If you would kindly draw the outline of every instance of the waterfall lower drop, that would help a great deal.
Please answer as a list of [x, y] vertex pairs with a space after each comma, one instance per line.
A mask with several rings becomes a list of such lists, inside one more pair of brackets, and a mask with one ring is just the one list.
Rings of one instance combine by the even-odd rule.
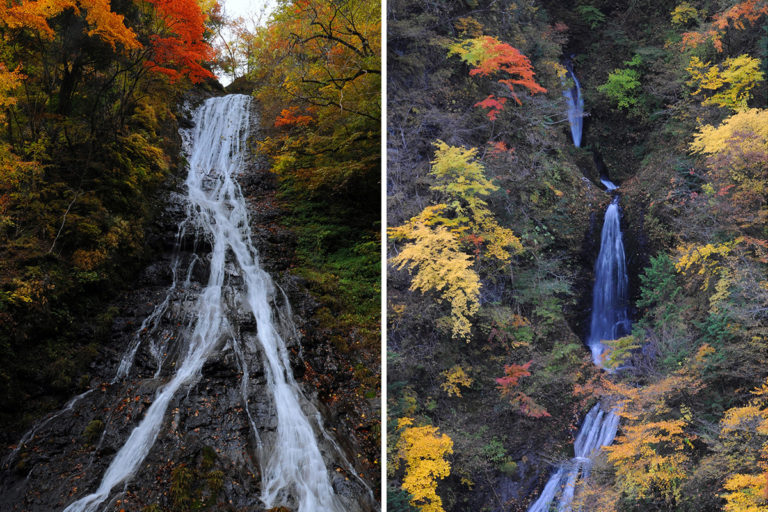
[[[207, 284], [197, 297], [192, 318], [179, 336], [184, 344], [174, 365], [175, 370], [158, 390], [144, 417], [112, 460], [97, 490], [69, 505], [64, 512], [94, 512], [107, 499], [114, 488], [127, 482], [137, 470], [156, 440], [171, 400], [182, 390], [188, 391], [197, 380], [208, 357], [228, 343], [239, 357], [245, 351], [259, 351], [262, 355], [268, 390], [273, 399], [278, 424], [272, 442], [262, 444], [251, 420], [251, 425], [258, 445], [262, 484], [261, 500], [266, 508], [290, 506], [301, 512], [340, 511], [344, 508], [335, 494], [316, 436], [328, 437], [320, 425], [317, 412], [303, 396], [291, 372], [287, 349], [273, 318], [272, 305], [276, 289], [270, 277], [261, 267], [251, 237], [245, 200], [234, 176], [244, 168], [250, 125], [251, 98], [242, 94], [208, 99], [194, 114], [194, 128], [182, 133], [188, 157], [189, 171], [186, 181], [187, 220], [180, 230], [192, 228], [211, 243], [210, 270]], [[235, 338], [235, 328], [229, 320], [233, 302], [226, 283], [233, 276], [240, 276], [244, 284], [238, 300], [256, 320], [258, 347]], [[137, 336], [136, 342], [129, 347], [119, 366], [116, 379], [127, 375], [140, 340]], [[243, 385], [247, 387], [248, 369], [242, 367]], [[168, 298], [177, 285], [174, 267], [174, 283], [170, 288]], [[171, 299], [167, 298], [158, 308], [164, 309]], [[161, 352], [152, 344], [152, 353]], [[247, 400], [243, 399], [250, 419]]]
[[567, 113], [574, 145], [580, 148], [583, 128], [584, 106], [584, 101], [582, 96], [579, 82], [573, 71], [572, 63], [569, 58], [565, 64], [568, 72], [568, 76], [575, 82], [573, 87], [563, 92], [568, 106]]
[[[600, 251], [595, 266], [595, 282], [593, 290], [593, 303], [589, 335], [587, 341], [595, 365], [602, 368], [605, 349], [602, 341], [617, 339], [628, 334], [631, 328], [628, 316], [628, 278], [620, 224], [620, 211], [616, 194], [606, 211], [602, 230]], [[548, 512], [556, 502], [558, 512], [571, 511], [578, 481], [588, 476], [593, 456], [604, 446], [610, 445], [615, 437], [620, 419], [615, 410], [605, 410], [599, 402], [589, 411], [582, 424], [574, 443], [574, 457], [557, 468], [548, 481], [539, 497], [527, 511], [532, 512]], [[609, 192], [618, 189], [611, 181], [605, 180]]]

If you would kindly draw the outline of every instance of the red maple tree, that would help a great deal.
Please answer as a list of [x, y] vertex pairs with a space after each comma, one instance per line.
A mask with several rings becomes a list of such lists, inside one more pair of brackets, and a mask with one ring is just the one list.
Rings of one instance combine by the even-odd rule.
[[173, 83], [186, 75], [193, 83], [198, 83], [207, 78], [212, 78], [213, 74], [202, 66], [202, 62], [212, 59], [214, 54], [210, 45], [204, 41], [205, 16], [196, 0], [147, 0], [155, 9], [162, 29], [150, 37], [152, 49], [151, 58], [144, 64], [152, 71], [167, 75]]

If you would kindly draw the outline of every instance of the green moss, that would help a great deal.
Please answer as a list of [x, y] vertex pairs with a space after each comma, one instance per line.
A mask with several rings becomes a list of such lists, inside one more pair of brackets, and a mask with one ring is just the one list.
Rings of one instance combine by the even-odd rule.
[[206, 475], [206, 479], [208, 487], [213, 495], [217, 495], [223, 486], [224, 477], [224, 473], [219, 470], [214, 470], [216, 471], [211, 471]]
[[205, 445], [202, 450], [202, 460], [200, 465], [202, 469], [208, 470], [213, 467], [217, 459], [217, 455], [215, 450], [211, 446]]
[[191, 486], [193, 481], [194, 475], [193, 471], [188, 468], [184, 463], [173, 469], [171, 476], [171, 485], [170, 492], [174, 509], [178, 511], [185, 511], [190, 510], [193, 502], [191, 494]]
[[104, 430], [105, 426], [104, 421], [97, 419], [90, 421], [84, 430], [82, 436], [85, 440], [86, 444], [90, 445], [91, 444], [98, 440]]

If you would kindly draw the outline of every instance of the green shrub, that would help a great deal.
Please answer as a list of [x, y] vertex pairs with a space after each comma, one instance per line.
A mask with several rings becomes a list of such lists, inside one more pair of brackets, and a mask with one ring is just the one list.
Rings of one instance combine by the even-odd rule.
[[591, 29], [595, 29], [605, 21], [606, 17], [599, 9], [591, 5], [583, 5], [576, 8], [576, 10], [584, 22], [588, 24]]

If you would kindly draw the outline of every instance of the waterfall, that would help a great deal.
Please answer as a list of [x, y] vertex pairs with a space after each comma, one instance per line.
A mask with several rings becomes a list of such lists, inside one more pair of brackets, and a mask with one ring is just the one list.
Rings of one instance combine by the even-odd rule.
[[[69, 505], [64, 512], [95, 512], [116, 487], [127, 482], [137, 470], [155, 442], [172, 399], [191, 388], [200, 376], [203, 365], [212, 354], [226, 346], [232, 346], [242, 373], [241, 393], [257, 444], [261, 476], [261, 500], [266, 508], [289, 506], [299, 512], [343, 511], [344, 507], [335, 493], [317, 439], [329, 437], [322, 429], [317, 411], [303, 396], [290, 369], [288, 353], [272, 311], [276, 290], [272, 279], [261, 267], [252, 241], [245, 200], [235, 176], [244, 169], [251, 118], [251, 98], [242, 94], [208, 99], [194, 114], [194, 128], [181, 131], [189, 166], [186, 187], [187, 218], [180, 230], [193, 229], [198, 239], [205, 238], [210, 245], [210, 253], [194, 260], [209, 259], [208, 283], [197, 294], [187, 325], [180, 328], [178, 338], [182, 346], [172, 369], [172, 374], [165, 377], [145, 415], [112, 460], [96, 490]], [[277, 423], [275, 432], [262, 443], [251, 415], [245, 394], [249, 373], [243, 356], [245, 352], [261, 354], [268, 391], [275, 408]], [[230, 321], [238, 305], [255, 319], [258, 335], [252, 340], [238, 339], [236, 326]], [[138, 334], [120, 363], [115, 379], [127, 376], [141, 339]], [[174, 278], [167, 297], [141, 327], [146, 327], [162, 315], [177, 287], [176, 268], [174, 263]], [[343, 455], [338, 453], [347, 469], [356, 474]], [[151, 353], [163, 352], [152, 344]], [[157, 378], [164, 363], [159, 359]], [[241, 284], [233, 291], [232, 282]]]
[[594, 364], [602, 367], [602, 358], [605, 348], [601, 341], [618, 339], [630, 333], [630, 328], [627, 309], [628, 303], [628, 280], [625, 255], [620, 224], [620, 212], [617, 195], [606, 210], [601, 237], [601, 245], [595, 268], [595, 275], [590, 332], [587, 343], [592, 352]]
[[[595, 266], [595, 282], [593, 290], [593, 305], [591, 315], [590, 331], [587, 341], [595, 365], [602, 367], [605, 347], [601, 341], [617, 339], [630, 333], [630, 326], [628, 314], [628, 278], [620, 224], [620, 211], [616, 194], [606, 210], [602, 231], [600, 251]], [[532, 512], [549, 512], [556, 501], [558, 512], [570, 512], [578, 481], [588, 476], [593, 456], [604, 446], [610, 445], [614, 440], [620, 419], [615, 408], [606, 411], [599, 402], [589, 412], [583, 421], [574, 443], [574, 457], [557, 468], [548, 481], [539, 497], [527, 511]], [[604, 178], [603, 183], [610, 192], [619, 188]]]
[[579, 148], [581, 144], [584, 112], [584, 101], [582, 96], [579, 82], [574, 73], [572, 63], [569, 58], [565, 63], [568, 73], [568, 77], [573, 80], [574, 86], [568, 90], [564, 91], [563, 95], [565, 96], [568, 108], [567, 113], [573, 140], [575, 146]]

